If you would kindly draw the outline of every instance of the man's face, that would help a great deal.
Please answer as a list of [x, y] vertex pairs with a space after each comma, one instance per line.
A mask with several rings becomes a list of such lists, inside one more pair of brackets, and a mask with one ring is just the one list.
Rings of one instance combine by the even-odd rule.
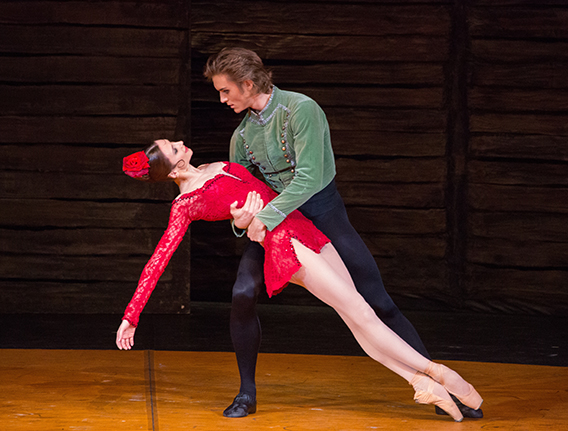
[[247, 81], [240, 87], [234, 82], [228, 78], [224, 73], [220, 75], [216, 75], [212, 77], [213, 84], [217, 91], [219, 91], [221, 103], [225, 103], [237, 113], [239, 113], [252, 106], [253, 100], [254, 102], [252, 91], [252, 84]]

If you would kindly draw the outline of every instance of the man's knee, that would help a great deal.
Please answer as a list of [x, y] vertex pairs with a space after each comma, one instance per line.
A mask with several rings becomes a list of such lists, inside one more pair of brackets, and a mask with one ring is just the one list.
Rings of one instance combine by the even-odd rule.
[[248, 284], [245, 285], [241, 284], [237, 284], [233, 287], [232, 296], [232, 301], [233, 305], [252, 303], [256, 302], [257, 297], [256, 290], [254, 285]]
[[252, 276], [248, 274], [245, 276], [238, 276], [232, 291], [232, 305], [233, 313], [238, 312], [236, 313], [242, 312], [247, 313], [247, 310], [254, 310], [263, 281], [262, 278]]
[[371, 305], [378, 317], [386, 323], [394, 319], [401, 314], [399, 309], [394, 302], [389, 296], [387, 300], [385, 297], [382, 301], [377, 301]]

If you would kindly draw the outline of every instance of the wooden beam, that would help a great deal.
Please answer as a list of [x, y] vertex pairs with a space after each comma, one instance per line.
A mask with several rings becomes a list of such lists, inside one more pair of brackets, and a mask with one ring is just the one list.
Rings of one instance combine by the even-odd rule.
[[469, 122], [468, 115], [467, 84], [469, 43], [468, 20], [469, 0], [455, 0], [452, 15], [452, 28], [450, 38], [449, 58], [446, 76], [446, 91], [448, 104], [447, 135], [447, 146], [446, 150], [447, 164], [447, 174], [445, 194], [445, 206], [447, 213], [448, 243], [446, 258], [448, 266], [448, 285], [449, 295], [455, 305], [462, 305], [466, 293], [463, 285], [467, 248], [467, 218], [468, 214], [467, 201], [468, 192], [467, 185], [467, 163], [469, 144]]

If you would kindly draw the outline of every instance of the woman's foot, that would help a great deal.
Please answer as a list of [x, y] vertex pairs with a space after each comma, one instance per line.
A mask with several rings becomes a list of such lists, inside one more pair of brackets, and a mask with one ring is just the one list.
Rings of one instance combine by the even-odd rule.
[[442, 386], [427, 375], [420, 372], [417, 372], [410, 382], [415, 391], [414, 399], [417, 403], [424, 404], [432, 404], [439, 407], [449, 414], [455, 421], [460, 422], [463, 420], [463, 416], [457, 406], [451, 398], [447, 391]]
[[483, 400], [475, 388], [461, 377], [458, 373], [443, 365], [432, 362], [431, 361], [425, 373], [441, 384], [446, 390], [460, 400], [465, 405], [475, 410], [478, 410], [483, 402]]

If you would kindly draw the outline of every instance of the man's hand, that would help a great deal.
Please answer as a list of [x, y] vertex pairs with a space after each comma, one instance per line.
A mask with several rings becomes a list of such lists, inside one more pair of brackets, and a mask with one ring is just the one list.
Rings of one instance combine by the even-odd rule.
[[247, 229], [253, 220], [254, 217], [264, 206], [263, 200], [261, 199], [260, 194], [254, 191], [248, 193], [246, 201], [241, 208], [237, 208], [238, 203], [236, 200], [230, 207], [230, 211], [234, 221], [234, 225], [240, 229]]
[[250, 240], [258, 242], [263, 244], [266, 234], [267, 227], [258, 219], [255, 216], [252, 221], [249, 225], [247, 231], [247, 235]]

